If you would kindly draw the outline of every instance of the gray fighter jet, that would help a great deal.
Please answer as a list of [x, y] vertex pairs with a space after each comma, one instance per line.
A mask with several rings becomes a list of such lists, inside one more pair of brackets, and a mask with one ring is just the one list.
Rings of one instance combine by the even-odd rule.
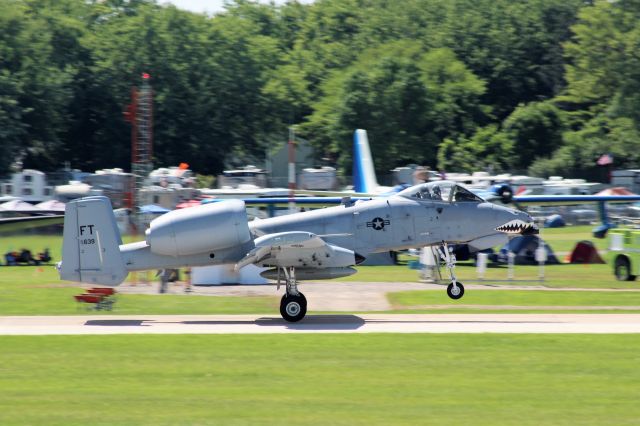
[[265, 277], [284, 281], [286, 289], [281, 301], [280, 312], [285, 320], [293, 322], [301, 320], [306, 315], [307, 301], [297, 287], [298, 280], [317, 280], [347, 276], [357, 272], [353, 267], [372, 253], [428, 246], [436, 246], [450, 273], [451, 282], [447, 288], [448, 296], [457, 300], [464, 295], [464, 288], [454, 275], [455, 258], [447, 247], [451, 244], [468, 243], [479, 249], [491, 247], [506, 234], [538, 233], [531, 216], [523, 212], [486, 202], [461, 185], [446, 180], [414, 186], [388, 198], [365, 201], [273, 218], [248, 222], [244, 203], [237, 199], [168, 213], [152, 221], [144, 241], [122, 245], [109, 200], [104, 197], [92, 197], [76, 200], [67, 204], [64, 228], [63, 260], [57, 265], [61, 279], [113, 286], [120, 284], [131, 271], [225, 264], [234, 264], [237, 269], [252, 264], [269, 268], [261, 274]]

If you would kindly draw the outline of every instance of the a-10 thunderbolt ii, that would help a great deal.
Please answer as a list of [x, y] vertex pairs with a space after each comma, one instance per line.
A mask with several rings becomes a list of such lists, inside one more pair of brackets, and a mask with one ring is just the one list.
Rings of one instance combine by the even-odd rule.
[[451, 282], [446, 289], [450, 298], [459, 299], [464, 293], [463, 284], [457, 281], [453, 269], [455, 261], [447, 245], [465, 243], [479, 249], [492, 247], [505, 234], [537, 233], [537, 229], [531, 217], [524, 212], [486, 202], [460, 184], [446, 181], [438, 181], [415, 186], [387, 198], [374, 199], [267, 219], [248, 221], [244, 203], [239, 200], [230, 200], [167, 213], [151, 222], [144, 241], [122, 244], [109, 201], [106, 197], [92, 197], [75, 200], [67, 204], [64, 227], [63, 259], [58, 266], [61, 279], [95, 284], [115, 286], [123, 282], [130, 271], [226, 264], [234, 264], [237, 269], [250, 264], [270, 268], [261, 273], [265, 278], [284, 280], [286, 291], [281, 300], [280, 313], [285, 320], [292, 322], [301, 320], [306, 315], [307, 301], [297, 287], [298, 280], [316, 280], [349, 276], [357, 271], [352, 267], [361, 262], [371, 253], [435, 246], [450, 272]]

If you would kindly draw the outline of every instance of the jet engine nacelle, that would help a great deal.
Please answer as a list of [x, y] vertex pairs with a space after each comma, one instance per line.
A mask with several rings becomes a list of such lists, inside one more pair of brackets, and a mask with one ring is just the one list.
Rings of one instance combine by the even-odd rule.
[[170, 212], [152, 221], [149, 228], [146, 232], [146, 241], [152, 253], [176, 257], [225, 249], [245, 243], [251, 239], [244, 202], [239, 200], [229, 200]]

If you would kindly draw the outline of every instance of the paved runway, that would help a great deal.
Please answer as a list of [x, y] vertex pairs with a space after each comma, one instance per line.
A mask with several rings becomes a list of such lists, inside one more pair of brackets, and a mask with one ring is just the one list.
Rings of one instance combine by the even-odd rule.
[[139, 316], [131, 315], [33, 316], [0, 317], [0, 335], [77, 335], [128, 334], [256, 334], [279, 333], [490, 333], [596, 333], [601, 334], [640, 333], [640, 314], [423, 314], [419, 315], [397, 314], [374, 314], [346, 315], [309, 315], [300, 323], [288, 323], [276, 315], [261, 316], [249, 315], [151, 315]]
[[[432, 290], [441, 291], [439, 295], [448, 300], [445, 293], [446, 285], [427, 283], [395, 282], [351, 282], [321, 281], [301, 283], [298, 288], [305, 294], [312, 310], [324, 312], [362, 312], [389, 311], [394, 309], [387, 298], [387, 294], [393, 292], [415, 290]], [[280, 297], [285, 290], [278, 291], [275, 284], [261, 285], [194, 286], [191, 295], [213, 296], [238, 296], [242, 297], [253, 296], [261, 296]], [[464, 284], [467, 291], [499, 291], [518, 290], [559, 291], [612, 292], [639, 292], [640, 289], [574, 289], [545, 287], [538, 282], [531, 282], [527, 283], [515, 282], [508, 285], [497, 285], [487, 282], [482, 284], [469, 282]], [[158, 284], [146, 285], [126, 283], [118, 287], [118, 292], [122, 294], [158, 294]], [[175, 284], [169, 287], [169, 294], [180, 295], [185, 295], [185, 287], [181, 284]], [[433, 297], [438, 297], [434, 291]], [[464, 304], [464, 299], [460, 302]]]

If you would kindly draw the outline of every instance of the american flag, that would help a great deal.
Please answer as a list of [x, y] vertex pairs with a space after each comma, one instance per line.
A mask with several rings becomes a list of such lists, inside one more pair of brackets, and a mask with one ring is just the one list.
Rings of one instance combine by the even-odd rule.
[[603, 154], [597, 161], [597, 165], [602, 166], [609, 165], [613, 163], [613, 157], [609, 154]]

